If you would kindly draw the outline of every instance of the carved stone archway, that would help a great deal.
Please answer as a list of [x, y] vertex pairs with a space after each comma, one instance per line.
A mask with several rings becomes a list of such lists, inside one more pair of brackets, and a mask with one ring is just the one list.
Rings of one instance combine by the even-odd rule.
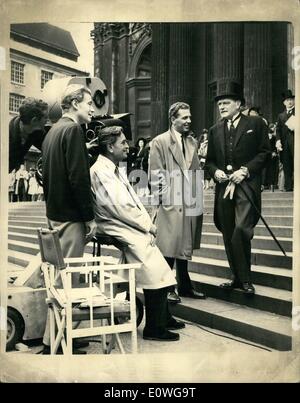
[[146, 138], [151, 136], [151, 66], [151, 39], [145, 32], [135, 41], [133, 35], [131, 39], [131, 49], [134, 48], [128, 71], [128, 79], [126, 80], [127, 98], [127, 110], [132, 114], [131, 118], [132, 126], [133, 141], [136, 142], [138, 138], [142, 137]]

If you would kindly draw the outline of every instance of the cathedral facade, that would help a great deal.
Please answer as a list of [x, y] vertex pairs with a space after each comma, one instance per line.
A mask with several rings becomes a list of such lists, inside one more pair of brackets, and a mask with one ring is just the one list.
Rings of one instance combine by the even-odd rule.
[[282, 108], [281, 93], [288, 88], [294, 90], [294, 76], [291, 65], [291, 58], [293, 43], [293, 26], [285, 22], [180, 23], [105, 23], [97, 22], [91, 34], [94, 40], [94, 60], [95, 76], [99, 77], [106, 83], [110, 97], [110, 113], [130, 112], [134, 142], [141, 137], [152, 137], [168, 128], [168, 108], [173, 102], [184, 101], [191, 105], [193, 130], [196, 135], [213, 124], [219, 119], [214, 99], [217, 92], [228, 80], [237, 82], [243, 86], [247, 107], [259, 107], [264, 117], [270, 122], [274, 122]]

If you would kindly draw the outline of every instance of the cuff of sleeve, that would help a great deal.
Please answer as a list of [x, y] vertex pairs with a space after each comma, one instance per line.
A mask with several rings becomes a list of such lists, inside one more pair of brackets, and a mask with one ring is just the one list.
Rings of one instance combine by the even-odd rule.
[[240, 169], [246, 174], [246, 178], [250, 178], [248, 177], [250, 176], [248, 168], [244, 166], [241, 166]]

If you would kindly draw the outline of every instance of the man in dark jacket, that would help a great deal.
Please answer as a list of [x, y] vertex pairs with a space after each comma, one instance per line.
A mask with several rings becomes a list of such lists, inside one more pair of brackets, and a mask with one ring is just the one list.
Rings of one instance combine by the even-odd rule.
[[48, 104], [40, 100], [33, 98], [26, 98], [22, 103], [19, 109], [19, 115], [10, 120], [9, 127], [9, 172], [17, 168], [24, 163], [24, 158], [32, 145], [33, 145], [40, 150], [46, 133], [45, 133], [44, 128], [48, 114]]
[[294, 119], [295, 111], [295, 96], [293, 95], [291, 90], [287, 90], [286, 92], [282, 94], [283, 102], [285, 107], [285, 111], [279, 114], [278, 118], [278, 122], [276, 132], [276, 146], [277, 150], [282, 152], [281, 157], [283, 166], [285, 181], [285, 191], [293, 191], [294, 162], [294, 135], [293, 124], [288, 124]]
[[223, 119], [209, 129], [208, 148], [206, 166], [212, 176], [217, 183], [216, 188], [214, 214], [215, 225], [222, 233], [227, 257], [233, 276], [232, 281], [221, 284], [222, 288], [227, 289], [240, 288], [246, 293], [251, 295], [255, 293], [251, 278], [251, 242], [254, 232], [254, 228], [259, 218], [257, 213], [243, 191], [244, 190], [260, 211], [261, 205], [261, 174], [270, 153], [270, 148], [267, 127], [261, 118], [246, 116], [240, 113], [240, 108], [244, 101], [241, 89], [237, 83], [227, 82], [224, 87], [215, 98], [219, 108], [220, 114]]
[[[93, 113], [92, 100], [90, 90], [81, 85], [74, 84], [67, 87], [63, 96], [61, 105], [64, 113], [61, 119], [51, 127], [42, 145], [43, 159], [43, 164], [42, 168], [44, 193], [46, 204], [46, 211], [49, 227], [58, 230], [62, 250], [64, 257], [79, 257], [83, 256], [85, 244], [92, 238], [96, 230], [96, 226], [93, 209], [88, 155], [86, 147], [84, 134], [81, 128], [81, 124], [90, 123]], [[44, 339], [45, 353], [49, 353], [49, 336], [48, 329], [46, 329]], [[78, 283], [79, 279], [74, 277], [74, 284]]]
[[93, 213], [88, 154], [86, 148], [84, 134], [80, 125], [91, 121], [93, 112], [91, 95], [89, 90], [82, 86], [76, 85], [70, 85], [66, 90], [62, 100], [62, 106], [64, 113], [61, 119], [52, 126], [45, 139], [42, 146], [43, 157], [42, 161], [43, 183], [46, 206], [46, 214], [51, 227], [63, 227], [63, 233], [67, 232], [70, 236], [62, 236], [61, 240], [64, 257], [82, 257], [86, 241], [92, 236], [96, 226]]

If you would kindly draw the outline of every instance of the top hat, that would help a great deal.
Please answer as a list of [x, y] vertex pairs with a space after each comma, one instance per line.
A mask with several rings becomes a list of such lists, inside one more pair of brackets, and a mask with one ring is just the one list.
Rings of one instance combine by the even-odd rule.
[[291, 90], [290, 89], [286, 90], [286, 91], [282, 93], [282, 99], [283, 101], [290, 98], [295, 98], [295, 95], [293, 95]]
[[216, 102], [222, 99], [227, 98], [235, 100], [240, 100], [242, 105], [246, 104], [245, 103], [245, 100], [243, 94], [243, 92], [241, 87], [237, 82], [229, 81], [224, 81], [226, 82], [219, 83], [218, 88], [217, 97], [216, 95], [215, 100]]

